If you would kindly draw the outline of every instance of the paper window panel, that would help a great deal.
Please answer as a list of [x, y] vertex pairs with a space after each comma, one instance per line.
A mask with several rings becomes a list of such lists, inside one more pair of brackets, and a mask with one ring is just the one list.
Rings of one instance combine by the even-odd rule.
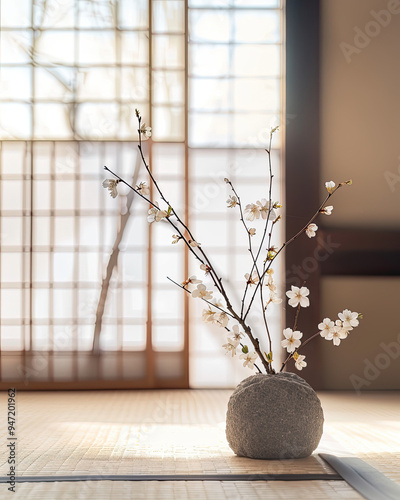
[[152, 81], [153, 103], [156, 104], [162, 104], [170, 106], [184, 106], [185, 92], [185, 76], [183, 71], [154, 71]]
[[117, 83], [118, 73], [117, 69], [100, 67], [97, 68], [94, 67], [90, 68], [81, 68], [77, 76], [78, 84], [77, 97], [80, 101], [113, 100], [117, 92]]
[[180, 142], [184, 140], [184, 135], [185, 119], [184, 108], [180, 107], [156, 107], [152, 109], [153, 119], [153, 127], [155, 131], [153, 137], [155, 141]]
[[166, 325], [164, 321], [162, 324], [153, 323], [152, 346], [156, 351], [181, 351], [184, 346], [184, 331], [183, 324], [167, 324]]
[[[280, 47], [277, 45], [260, 45], [253, 44], [249, 45], [236, 45], [233, 49], [233, 74], [238, 77], [268, 77], [273, 76], [278, 78], [280, 75]], [[261, 61], [265, 61], [265, 64], [261, 64]]]
[[182, 179], [184, 175], [185, 167], [184, 157], [185, 153], [184, 145], [179, 143], [165, 144], [155, 143], [157, 144], [153, 144], [152, 155], [152, 170], [158, 179], [169, 178], [172, 176], [178, 179]]
[[256, 111], [262, 113], [273, 112], [277, 114], [277, 118], [279, 117], [280, 109], [280, 79], [276, 78], [260, 79], [250, 79], [244, 78], [242, 79], [235, 79], [233, 83], [233, 106], [235, 110], [246, 112]]
[[0, 39], [1, 43], [0, 48], [0, 53], [2, 64], [27, 64], [31, 62], [30, 53], [32, 45], [32, 40], [33, 32], [29, 29], [25, 30], [2, 30], [0, 34]]
[[124, 351], [128, 351], [132, 350], [139, 351], [143, 351], [146, 347], [146, 324], [139, 324], [137, 325], [123, 325], [123, 332], [122, 347]]
[[14, 27], [23, 27], [28, 28], [31, 24], [31, 14], [32, 4], [31, 0], [3, 0], [1, 4], [1, 22], [3, 27], [11, 28]]
[[230, 74], [230, 58], [229, 47], [228, 45], [200, 44], [190, 44], [189, 49], [189, 76], [214, 77], [224, 77]]
[[121, 56], [120, 54], [121, 63], [125, 65], [144, 66], [146, 67], [149, 63], [149, 42], [147, 33], [137, 32], [123, 31], [120, 36], [121, 44]]
[[147, 103], [149, 99], [149, 92], [150, 88], [149, 83], [149, 74], [147, 68], [137, 67], [127, 67], [121, 69], [120, 78], [120, 91], [121, 99], [124, 100], [134, 102], [141, 105], [141, 111], [143, 114], [142, 103]]
[[35, 104], [34, 107], [35, 120], [34, 135], [34, 139], [72, 139], [74, 135], [72, 131], [74, 127], [73, 120], [72, 105], [58, 104], [54, 103], [43, 103], [39, 104]]
[[33, 209], [36, 211], [34, 212], [46, 210], [51, 206], [51, 182], [48, 180], [33, 180]]
[[23, 307], [23, 289], [5, 289], [5, 288], [1, 290], [1, 303], [0, 307], [2, 322], [2, 324], [7, 324], [7, 320], [18, 320], [22, 317]]
[[24, 331], [23, 327], [19, 326], [14, 326], [8, 325], [2, 327], [1, 346], [1, 351], [23, 351], [25, 346], [24, 345]]
[[192, 78], [189, 83], [189, 101], [191, 111], [228, 111], [232, 106], [230, 97], [232, 81], [228, 79]]
[[0, 138], [3, 139], [13, 140], [18, 139], [27, 139], [31, 138], [32, 130], [32, 111], [31, 104], [11, 103], [2, 103], [0, 105]]
[[202, 10], [191, 9], [189, 16], [190, 39], [192, 43], [228, 43], [230, 39], [231, 27], [231, 17], [229, 11], [221, 10]]
[[6, 249], [10, 247], [16, 247], [14, 246], [22, 247], [23, 243], [23, 217], [9, 217], [3, 216], [1, 219], [1, 225], [0, 242], [3, 249]]
[[37, 64], [54, 65], [64, 65], [68, 66], [74, 64], [75, 56], [75, 37], [73, 31], [55, 31], [38, 31], [33, 43], [33, 59]]
[[58, 0], [38, 0], [33, 2], [34, 26], [44, 28], [74, 28], [76, 9], [76, 0], [64, 0], [61, 2]]
[[185, 2], [181, 0], [152, 0], [152, 10], [153, 20], [152, 25], [153, 33], [184, 33], [185, 29]]
[[31, 69], [27, 67], [20, 67], [5, 67], [1, 69], [0, 90], [0, 100], [5, 101], [9, 100], [28, 101], [31, 99], [32, 92], [31, 77]]
[[276, 11], [262, 10], [239, 10], [235, 10], [233, 16], [234, 41], [237, 43], [272, 43], [279, 44], [281, 39], [280, 28], [280, 16]]
[[133, 3], [132, 0], [120, 0], [118, 8], [118, 16], [119, 26], [124, 29], [137, 30], [141, 30], [148, 29], [149, 25], [149, 0], [136, 0]]
[[50, 253], [48, 252], [40, 252], [35, 245], [32, 257], [32, 278], [33, 286], [37, 285], [40, 286], [48, 284], [50, 280], [50, 264], [51, 266]]
[[183, 35], [153, 35], [152, 40], [153, 48], [152, 61], [153, 67], [159, 69], [180, 70], [184, 69], [185, 59], [185, 48], [184, 43], [185, 39]]
[[85, 31], [83, 30], [78, 32], [78, 45], [79, 49], [78, 54], [78, 63], [81, 65], [98, 65], [115, 64], [116, 46], [116, 38], [114, 32], [110, 30], [103, 30], [99, 32], [95, 31]]
[[114, 28], [117, 24], [117, 8], [118, 2], [114, 0], [99, 2], [100, 1], [94, 2], [90, 0], [80, 0], [77, 4], [79, 8], [79, 19], [78, 26], [81, 28]]

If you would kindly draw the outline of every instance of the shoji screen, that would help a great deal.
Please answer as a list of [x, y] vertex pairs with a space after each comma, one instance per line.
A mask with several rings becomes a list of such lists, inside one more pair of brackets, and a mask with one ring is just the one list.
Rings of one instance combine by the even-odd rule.
[[[104, 164], [131, 180], [138, 162], [135, 108], [139, 108], [146, 122], [153, 127], [153, 136], [144, 148], [163, 189], [188, 218], [199, 240], [208, 247], [234, 292], [248, 270], [248, 258], [232, 214], [225, 209], [226, 189], [222, 178], [227, 175], [237, 183], [243, 195], [251, 200], [265, 197], [266, 167], [265, 143], [270, 127], [279, 123], [281, 71], [281, 6], [279, 0], [222, 1], [138, 0], [91, 1], [77, 0], [2, 0], [1, 7], [0, 137], [1, 141], [0, 270], [2, 380], [24, 379], [31, 385], [60, 383], [93, 386], [163, 386], [186, 387], [189, 379], [192, 386], [231, 385], [247, 373], [236, 360], [227, 359], [221, 347], [225, 336], [202, 325], [200, 305], [190, 301], [165, 278], [167, 274], [181, 282], [189, 272], [201, 275], [179, 245], [171, 245], [171, 234], [163, 227], [149, 226], [146, 219], [147, 207], [136, 198], [128, 209], [128, 192], [121, 189], [119, 198], [113, 200], [101, 186]], [[112, 249], [125, 214], [129, 213], [108, 290], [100, 338], [101, 357], [92, 354], [95, 319], [102, 283]], [[279, 199], [279, 141], [275, 142], [276, 192]], [[138, 181], [147, 180], [143, 170], [139, 171]]]

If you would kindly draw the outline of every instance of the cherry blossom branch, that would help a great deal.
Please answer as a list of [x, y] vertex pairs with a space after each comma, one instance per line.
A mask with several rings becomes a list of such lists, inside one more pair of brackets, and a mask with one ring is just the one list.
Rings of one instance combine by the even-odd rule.
[[[272, 209], [272, 188], [273, 178], [271, 156], [271, 151], [273, 130], [272, 132], [271, 130], [270, 137], [269, 147], [267, 151], [269, 160], [269, 172], [270, 176], [269, 189], [269, 201], [267, 218], [264, 230], [263, 238], [259, 248], [258, 256], [261, 250], [262, 244], [265, 238]], [[264, 308], [263, 289], [263, 285], [265, 274], [265, 262], [263, 268], [263, 276], [259, 278], [260, 286], [260, 296], [263, 318], [269, 342], [269, 352], [272, 353], [272, 341], [268, 325], [266, 314], [266, 308]], [[268, 246], [267, 251], [267, 258], [268, 258], [270, 246], [274, 224], [272, 224], [269, 234]], [[271, 370], [273, 370], [271, 365]]]
[[[255, 366], [259, 373], [262, 373], [260, 369], [256, 363], [253, 363], [254, 367]], [[224, 327], [226, 331], [228, 331], [229, 333], [233, 333], [232, 332], [228, 327]], [[246, 346], [240, 342], [239, 344], [242, 348], [242, 349]]]
[[[350, 181], [346, 181], [339, 184], [330, 192], [328, 194], [318, 209], [310, 219], [304, 227], [288, 240], [282, 244], [265, 270], [262, 275], [263, 278], [271, 266], [273, 261], [283, 250], [286, 247], [299, 237], [303, 233], [305, 232], [308, 227], [316, 218], [321, 212], [323, 208], [334, 193], [341, 187], [346, 184], [350, 184]], [[260, 282], [257, 284], [250, 302], [245, 315], [244, 314], [244, 319], [246, 319], [251, 307], [258, 289]]]
[[[269, 374], [271, 368], [263, 356], [259, 346], [259, 340], [253, 336], [251, 329], [234, 310], [222, 283], [222, 278], [220, 278], [205, 253], [200, 247], [197, 247], [203, 256], [209, 269], [212, 280], [217, 289], [222, 295], [226, 303], [227, 311], [223, 311], [239, 322], [249, 338], [262, 362], [264, 367]], [[146, 162], [141, 147], [139, 149], [142, 160], [149, 175], [156, 187], [162, 199], [168, 206], [171, 211], [171, 214], [175, 216], [177, 220], [187, 231], [192, 240], [196, 241], [189, 229], [187, 227], [181, 220], [164, 196], [161, 191], [151, 172], [149, 167]], [[205, 263], [196, 253], [179, 228], [171, 221], [170, 216], [164, 218], [171, 224], [181, 238], [194, 256], [203, 264]], [[152, 206], [158, 209], [157, 205], [131, 186], [123, 179], [112, 171], [107, 167], [103, 167], [108, 171], [142, 198]], [[210, 305], [216, 306], [214, 304], [210, 303]]]
[[[202, 297], [199, 297], [201, 300], [214, 307], [218, 309], [222, 312], [228, 315], [234, 319], [236, 319], [235, 316], [228, 311], [225, 310], [219, 306]], [[185, 291], [191, 295], [193, 293], [189, 290], [184, 286], [178, 283], [171, 278], [167, 276], [168, 281], [169, 280], [177, 286]]]
[[249, 275], [249, 279], [247, 281], [244, 295], [242, 299], [241, 312], [241, 317], [243, 313], [244, 303], [246, 291], [250, 284], [250, 282], [254, 268], [255, 268], [259, 279], [260, 279], [260, 275], [259, 270], [257, 264], [257, 260], [253, 253], [251, 237], [248, 227], [244, 219], [243, 209], [242, 208], [241, 199], [237, 192], [232, 183], [229, 179], [225, 179], [225, 182], [230, 185], [232, 191], [237, 199], [237, 204], [239, 208], [240, 214], [240, 220], [244, 227], [247, 234], [249, 247], [248, 249], [250, 253], [253, 263], [251, 271]]
[[[233, 310], [231, 312], [227, 311], [215, 304], [202, 297], [200, 297], [202, 301], [206, 302], [209, 305], [218, 309], [224, 313], [228, 315], [239, 322], [252, 344], [255, 349], [267, 372], [267, 373], [271, 373], [271, 368], [262, 355], [259, 345], [258, 339], [254, 337], [249, 326], [244, 323]], [[191, 295], [193, 293], [182, 285], [167, 276], [167, 279], [183, 290]], [[254, 364], [255, 365], [261, 374], [261, 371], [258, 366]], [[230, 331], [229, 328], [225, 327], [226, 331]]]
[[251, 328], [245, 323], [243, 319], [238, 316], [237, 315], [236, 320], [237, 320], [244, 330], [246, 334], [252, 343], [254, 348], [260, 359], [265, 369], [268, 374], [272, 373], [271, 370], [270, 364], [268, 362], [264, 357], [262, 352], [261, 351], [259, 342], [258, 338], [254, 337], [252, 333]]
[[[270, 177], [269, 188], [268, 211], [263, 234], [256, 256], [253, 253], [250, 233], [244, 218], [242, 206], [240, 198], [232, 183], [229, 179], [224, 179], [230, 186], [233, 192], [236, 197], [240, 212], [240, 219], [247, 233], [249, 244], [249, 251], [253, 262], [245, 288], [241, 303], [241, 310], [240, 317], [243, 318], [243, 314], [247, 292], [250, 285], [253, 273], [255, 268], [260, 285], [260, 296], [263, 318], [264, 323], [269, 343], [269, 350], [272, 351], [272, 341], [268, 325], [266, 314], [266, 308], [264, 308], [264, 302], [262, 285], [265, 274], [261, 277], [257, 262], [263, 246], [268, 229], [268, 225], [272, 211], [272, 186], [273, 178], [271, 156], [272, 135], [276, 128], [270, 133], [269, 149], [266, 149], [269, 159], [269, 171]], [[272, 234], [272, 225], [269, 235], [269, 243], [267, 251], [268, 253]], [[265, 263], [262, 270], [265, 271]]]
[[266, 308], [264, 308], [263, 288], [262, 284], [260, 287], [260, 298], [262, 310], [264, 324], [266, 331], [269, 343], [269, 352], [273, 351], [272, 350], [272, 341], [269, 328], [267, 319], [266, 314]]
[[[205, 259], [205, 261], [200, 258], [194, 250], [187, 238], [184, 235], [177, 225], [174, 224], [170, 218], [171, 214], [175, 216], [180, 224], [186, 228], [186, 227], [177, 215], [173, 208], [169, 205], [167, 200], [161, 195], [164, 202], [170, 207], [172, 211], [170, 216], [164, 218], [174, 229], [180, 237], [184, 242], [190, 251], [195, 257], [198, 260], [203, 264], [206, 262], [211, 271], [214, 273], [215, 277], [210, 273], [214, 283], [219, 291], [222, 293], [221, 286], [217, 286], [221, 281], [210, 262], [202, 249], [201, 252]], [[160, 209], [157, 205], [133, 187], [117, 174], [110, 169], [104, 165], [104, 169], [109, 172], [114, 176], [122, 183], [129, 187], [133, 191], [148, 203], [155, 208]], [[145, 162], [145, 167], [152, 179], [154, 179], [146, 163]], [[191, 237], [193, 241], [196, 241], [190, 231], [187, 232]], [[156, 182], [153, 180], [159, 192], [161, 192]], [[141, 153], [142, 160], [145, 161]], [[224, 297], [226, 300], [226, 291]], [[200, 247], [195, 247], [198, 248], [200, 251]]]
[[293, 331], [296, 331], [298, 319], [301, 307], [300, 301], [299, 304], [298, 304], [295, 316], [294, 322]]
[[291, 353], [289, 355], [283, 363], [281, 368], [280, 371], [281, 373], [284, 368], [289, 360], [292, 358], [293, 358], [294, 354], [297, 353], [300, 348], [303, 349], [309, 342], [315, 338], [320, 335], [321, 332], [319, 331], [310, 337], [302, 344]]
[[[104, 166], [104, 169], [109, 172], [118, 179], [118, 181], [124, 184], [153, 207], [159, 210], [158, 206], [148, 198], [134, 188], [122, 178], [106, 166]], [[204, 265], [204, 262], [195, 252], [193, 247], [192, 247], [187, 239], [177, 226], [173, 223], [169, 216], [164, 218], [177, 232], [180, 237], [188, 247], [191, 252], [196, 258], [198, 260]]]
[[[266, 223], [264, 229], [263, 235], [255, 258], [255, 262], [257, 262], [267, 233], [268, 224], [272, 210], [272, 184], [273, 176], [272, 171], [271, 154], [272, 136], [273, 132], [271, 130], [269, 145], [269, 149], [266, 149], [268, 155], [269, 161], [269, 171], [270, 175], [269, 190], [269, 205]], [[243, 316], [244, 305], [247, 293], [249, 287], [248, 283], [245, 288], [242, 300], [241, 316]], [[254, 263], [250, 272], [250, 276], [252, 275], [254, 268]], [[272, 229], [271, 229], [269, 241], [270, 243], [271, 237]], [[269, 243], [268, 247], [271, 245]]]
[[[185, 230], [189, 236], [192, 241], [197, 241], [186, 224], [182, 220], [169, 202], [165, 197], [162, 191], [152, 173], [149, 166], [146, 161], [143, 153], [142, 146], [141, 116], [137, 112], [138, 126], [139, 143], [138, 147], [143, 164], [159, 194], [161, 198], [166, 204], [176, 218], [178, 222]], [[205, 260], [207, 264], [210, 269], [210, 274], [216, 287], [224, 296], [225, 300], [229, 301], [226, 293], [224, 290], [222, 283], [222, 279], [218, 277], [216, 272], [210, 261], [202, 248], [197, 247], [199, 251]], [[185, 242], [191, 249], [189, 241], [188, 243], [184, 237]], [[191, 253], [194, 253], [193, 248]], [[203, 261], [200, 262], [204, 263]]]

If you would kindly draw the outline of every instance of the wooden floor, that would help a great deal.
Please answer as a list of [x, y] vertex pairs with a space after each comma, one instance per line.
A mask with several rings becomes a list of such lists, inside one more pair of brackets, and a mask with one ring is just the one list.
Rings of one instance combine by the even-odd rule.
[[[255, 460], [236, 457], [227, 444], [224, 433], [226, 405], [231, 391], [223, 390], [171, 391], [35, 392], [18, 392], [17, 397], [17, 476], [34, 476], [168, 474], [330, 473], [335, 473], [316, 454], [306, 459], [277, 461]], [[29, 483], [16, 484], [16, 494], [8, 492], [6, 484], [0, 484], [0, 498], [51, 500], [154, 499], [232, 499], [356, 499], [363, 498], [342, 480], [302, 482], [264, 481], [213, 482], [195, 481], [124, 481]], [[325, 413], [324, 436], [317, 451], [342, 456], [357, 456], [400, 484], [400, 392], [358, 394], [352, 393], [319, 393]], [[0, 475], [5, 476], [9, 470], [7, 462], [6, 426], [7, 395], [3, 392], [0, 396], [0, 418], [3, 423], [2, 440], [3, 449]]]

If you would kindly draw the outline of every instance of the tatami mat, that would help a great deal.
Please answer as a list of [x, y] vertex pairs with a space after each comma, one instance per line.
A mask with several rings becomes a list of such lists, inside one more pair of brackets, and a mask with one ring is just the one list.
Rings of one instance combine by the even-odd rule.
[[[21, 392], [17, 393], [17, 476], [165, 474], [255, 474], [335, 473], [317, 454], [306, 459], [277, 461], [255, 460], [237, 457], [231, 451], [225, 439], [225, 419], [226, 407], [231, 391], [221, 390], [163, 391]], [[11, 498], [42, 499], [150, 499], [269, 499], [310, 499], [353, 499], [362, 497], [343, 481], [284, 482], [280, 481], [212, 482], [161, 482], [151, 481], [131, 482], [93, 481], [73, 483], [21, 483], [16, 485], [17, 493]], [[351, 453], [366, 461], [393, 479], [399, 481], [400, 449], [399, 394], [363, 395], [355, 398], [353, 394], [325, 394], [321, 395], [326, 418], [324, 437], [319, 450], [329, 453], [339, 454]], [[6, 423], [6, 394], [1, 394], [0, 403], [4, 423]], [[6, 484], [0, 484], [0, 499], [3, 492], [7, 492]], [[1, 476], [7, 473], [7, 464], [2, 463]], [[6, 448], [5, 438], [2, 445]]]
[[290, 500], [324, 500], [328, 499], [343, 500], [358, 500], [363, 498], [344, 482], [335, 481], [329, 482], [322, 482], [318, 481], [310, 483], [298, 482], [239, 482], [235, 483], [227, 482], [216, 483], [212, 482], [142, 482], [138, 483], [124, 482], [120, 483], [106, 481], [99, 483], [58, 483], [22, 484], [17, 486], [17, 493], [10, 498], [16, 499], [43, 500], [88, 500], [194, 500], [277, 500], [281, 499]]

